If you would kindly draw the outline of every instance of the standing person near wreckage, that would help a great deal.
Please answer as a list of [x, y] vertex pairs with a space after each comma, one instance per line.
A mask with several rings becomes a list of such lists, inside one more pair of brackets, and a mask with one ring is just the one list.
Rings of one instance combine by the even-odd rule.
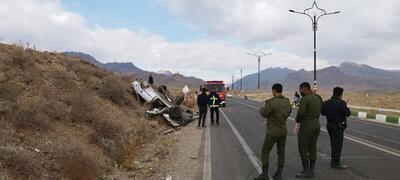
[[299, 107], [296, 119], [296, 123], [300, 123], [300, 127], [298, 131], [298, 148], [300, 156], [302, 161], [303, 171], [296, 174], [297, 178], [314, 178], [314, 172], [315, 164], [317, 156], [317, 140], [320, 133], [320, 124], [319, 120], [322, 106], [322, 99], [319, 95], [313, 94], [310, 84], [304, 81], [299, 87], [300, 93], [302, 97], [299, 104]]
[[267, 118], [267, 130], [264, 142], [262, 149], [262, 172], [259, 176], [254, 178], [256, 180], [268, 180], [269, 178], [268, 174], [269, 160], [269, 154], [276, 143], [278, 158], [278, 168], [273, 177], [274, 180], [282, 180], [282, 171], [284, 166], [285, 160], [285, 148], [287, 132], [286, 122], [292, 110], [292, 107], [290, 103], [290, 100], [282, 95], [283, 88], [281, 84], [273, 84], [272, 90], [273, 98], [267, 100], [264, 107], [260, 109], [260, 114], [265, 118]]
[[150, 74], [149, 77], [148, 83], [152, 86], [153, 86], [154, 82], [154, 80], [152, 74]]
[[206, 92], [207, 92], [206, 88], [201, 88], [201, 94], [197, 96], [197, 103], [199, 111], [198, 128], [205, 127], [205, 122], [208, 109], [207, 110], [208, 102], [208, 97]]
[[216, 92], [216, 89], [212, 87], [211, 92], [209, 95], [209, 105], [210, 109], [211, 123], [213, 126], [214, 122], [214, 113], [216, 116], [216, 122], [218, 126], [219, 124], [219, 109], [221, 102], [221, 100], [219, 96]]

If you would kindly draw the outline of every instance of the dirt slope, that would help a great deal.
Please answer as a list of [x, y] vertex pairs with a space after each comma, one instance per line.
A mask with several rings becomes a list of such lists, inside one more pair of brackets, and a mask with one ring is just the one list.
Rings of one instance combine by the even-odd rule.
[[39, 52], [10, 45], [0, 44], [0, 179], [5, 176], [9, 179], [100, 179], [125, 178], [144, 179], [149, 175], [152, 164], [141, 168], [141, 162], [151, 162], [147, 159], [157, 158], [168, 153], [165, 137], [159, 135], [166, 127], [161, 123], [144, 119], [144, 108], [135, 99], [129, 85], [133, 77], [120, 77], [108, 71], [100, 69], [89, 63], [76, 59], [69, 58], [61, 54], [46, 52]]

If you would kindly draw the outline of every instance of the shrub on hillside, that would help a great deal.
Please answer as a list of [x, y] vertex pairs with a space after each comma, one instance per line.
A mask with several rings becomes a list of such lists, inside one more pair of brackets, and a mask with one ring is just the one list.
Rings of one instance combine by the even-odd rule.
[[81, 150], [74, 150], [69, 156], [65, 164], [65, 175], [68, 179], [75, 180], [94, 180], [98, 179], [99, 175], [99, 171], [97, 165], [94, 160], [90, 158], [90, 157], [83, 154]]
[[122, 106], [122, 105], [126, 105], [131, 106], [132, 104], [131, 99], [132, 101], [131, 95], [126, 92], [126, 88], [124, 86], [123, 82], [115, 76], [111, 75], [107, 75], [103, 80], [103, 83], [99, 90], [101, 96], [106, 99], [111, 101], [116, 104]]
[[3, 164], [6, 169], [13, 175], [17, 175], [26, 179], [40, 179], [41, 171], [39, 168], [32, 159], [33, 159], [33, 155], [28, 152], [28, 151], [10, 146], [3, 146], [1, 147], [0, 148], [0, 160]]
[[87, 91], [81, 89], [79, 90], [78, 90], [74, 93], [70, 93], [66, 95], [65, 100], [67, 104], [71, 107], [70, 116], [71, 121], [74, 122], [83, 123], [87, 123], [91, 124], [101, 118], [98, 111], [97, 110], [92, 99], [92, 94]]
[[20, 89], [14, 84], [6, 82], [1, 82], [0, 85], [0, 98], [13, 102], [16, 102], [18, 96], [20, 92]]
[[89, 142], [93, 144], [95, 144], [103, 149], [108, 156], [117, 161], [121, 161], [120, 160], [122, 156], [123, 148], [123, 127], [120, 126], [115, 123], [111, 120], [98, 119], [98, 120], [93, 123], [93, 127], [95, 131], [89, 136]]
[[39, 112], [40, 110], [49, 120], [60, 121], [66, 120], [66, 118], [68, 114], [68, 109], [67, 105], [62, 102], [57, 100], [58, 99], [49, 99], [42, 97], [39, 102], [41, 103], [37, 106]]
[[125, 133], [124, 134], [124, 138], [123, 151], [121, 155], [121, 159], [120, 162], [122, 163], [127, 160], [131, 160], [134, 159], [137, 154], [139, 149], [143, 147], [140, 146], [145, 142], [148, 142], [152, 140], [156, 137], [156, 134], [155, 127], [151, 127], [148, 122], [148, 121], [141, 119], [136, 121], [135, 124], [133, 128], [127, 129]]
[[8, 119], [17, 127], [23, 129], [43, 130], [47, 130], [48, 129], [47, 118], [44, 113], [37, 108], [39, 105], [36, 100], [36, 102], [28, 102], [28, 104], [18, 103], [14, 104], [13, 108], [8, 112]]

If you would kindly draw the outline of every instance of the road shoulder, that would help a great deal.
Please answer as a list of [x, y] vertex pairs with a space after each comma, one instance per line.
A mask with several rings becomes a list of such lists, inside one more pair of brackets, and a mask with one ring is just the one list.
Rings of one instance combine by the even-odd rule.
[[156, 179], [165, 179], [170, 177], [174, 180], [200, 179], [201, 179], [202, 175], [202, 162], [203, 158], [201, 152], [202, 154], [202, 140], [204, 133], [204, 129], [197, 129], [197, 122], [193, 122], [177, 131], [175, 131], [173, 135], [176, 140], [174, 144], [170, 149], [171, 153], [167, 156], [165, 160], [158, 169], [163, 169], [158, 176], [152, 176]]

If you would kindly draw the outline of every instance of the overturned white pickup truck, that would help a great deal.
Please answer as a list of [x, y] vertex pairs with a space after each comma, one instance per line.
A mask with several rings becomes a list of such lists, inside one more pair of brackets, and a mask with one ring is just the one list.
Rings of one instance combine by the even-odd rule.
[[148, 117], [160, 115], [164, 117], [171, 126], [176, 127], [183, 126], [194, 120], [198, 118], [198, 115], [194, 115], [193, 111], [180, 105], [184, 102], [182, 97], [177, 98], [175, 102], [168, 96], [166, 86], [160, 86], [157, 91], [152, 88], [146, 81], [141, 82], [137, 81], [132, 82], [132, 87], [136, 93], [139, 98], [145, 101], [151, 105], [151, 109], [145, 112]]

